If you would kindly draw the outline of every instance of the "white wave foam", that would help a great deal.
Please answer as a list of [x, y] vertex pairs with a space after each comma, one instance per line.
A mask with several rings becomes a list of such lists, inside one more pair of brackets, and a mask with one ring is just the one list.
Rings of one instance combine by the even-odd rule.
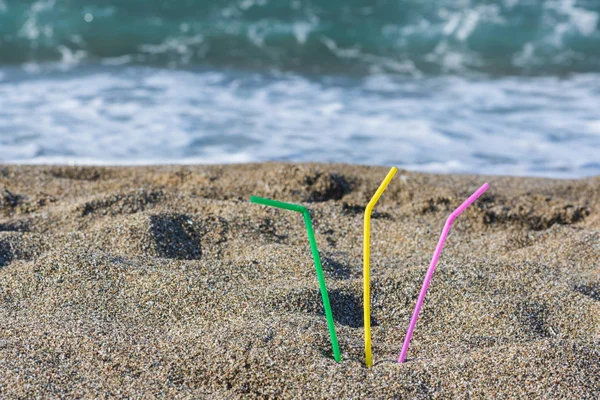
[[600, 80], [598, 75], [579, 75], [569, 79], [545, 78], [509, 78], [494, 80], [471, 80], [455, 77], [421, 79], [375, 76], [354, 80], [346, 78], [325, 77], [317, 80], [291, 75], [263, 75], [233, 71], [192, 72], [132, 67], [77, 68], [66, 74], [55, 71], [29, 75], [13, 70], [4, 70], [5, 78], [0, 83], [0, 160], [5, 162], [107, 164], [206, 163], [281, 160], [391, 164], [429, 172], [459, 172], [566, 177], [599, 174], [600, 126], [596, 105], [600, 103]]

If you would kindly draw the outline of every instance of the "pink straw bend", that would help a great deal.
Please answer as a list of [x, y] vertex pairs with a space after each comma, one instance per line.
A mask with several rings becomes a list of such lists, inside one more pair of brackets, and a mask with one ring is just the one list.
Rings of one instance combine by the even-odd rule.
[[444, 245], [450, 231], [451, 226], [455, 219], [483, 194], [489, 188], [489, 184], [485, 183], [472, 195], [455, 210], [450, 215], [447, 219], [442, 232], [428, 269], [414, 310], [409, 325], [398, 361], [399, 363], [403, 363], [405, 360], [413, 333], [417, 322], [420, 310], [422, 306], [431, 280]]

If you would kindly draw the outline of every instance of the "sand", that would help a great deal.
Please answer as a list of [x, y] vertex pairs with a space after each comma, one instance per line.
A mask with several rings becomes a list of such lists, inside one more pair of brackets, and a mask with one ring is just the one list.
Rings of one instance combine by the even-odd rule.
[[[88, 167], [0, 166], [0, 397], [154, 398], [600, 398], [600, 178], [565, 180], [422, 174], [400, 170], [375, 209], [372, 224], [372, 307], [374, 368], [364, 367], [362, 312], [362, 226], [363, 210], [388, 168], [339, 165], [266, 163], [249, 165], [112, 168]], [[311, 210], [343, 357], [339, 365], [333, 359], [316, 276], [301, 215], [248, 203], [250, 194], [304, 204]], [[405, 364], [395, 363], [428, 264], [447, 215], [486, 180], [492, 188], [456, 221], [437, 268]]]

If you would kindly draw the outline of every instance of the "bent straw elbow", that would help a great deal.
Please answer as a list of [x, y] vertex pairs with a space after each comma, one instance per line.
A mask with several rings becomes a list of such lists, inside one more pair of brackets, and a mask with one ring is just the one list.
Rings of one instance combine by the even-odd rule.
[[442, 232], [448, 233], [450, 230], [454, 221], [455, 221], [458, 216], [458, 214], [456, 215], [451, 214], [446, 220], [444, 227]]
[[367, 205], [365, 209], [365, 212], [364, 217], [365, 221], [370, 220], [371, 215], [374, 207], [377, 202], [378, 199], [373, 198]]
[[368, 207], [366, 209], [365, 207], [364, 219], [363, 217], [365, 226], [370, 224], [372, 211], [373, 207], [366, 206]]

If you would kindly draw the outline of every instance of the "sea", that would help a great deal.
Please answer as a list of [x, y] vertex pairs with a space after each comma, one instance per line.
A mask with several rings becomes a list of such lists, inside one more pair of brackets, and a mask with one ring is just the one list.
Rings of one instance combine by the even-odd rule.
[[600, 0], [91, 0], [0, 0], [0, 163], [92, 165], [113, 165], [238, 163], [271, 161], [330, 162], [376, 165], [392, 165], [411, 170], [440, 173], [465, 173], [572, 178], [600, 175]]

